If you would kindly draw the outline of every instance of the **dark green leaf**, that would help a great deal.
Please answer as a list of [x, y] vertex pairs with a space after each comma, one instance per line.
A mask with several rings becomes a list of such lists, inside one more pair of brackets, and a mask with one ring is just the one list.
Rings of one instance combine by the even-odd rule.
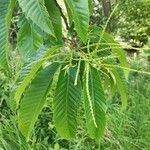
[[71, 16], [73, 20], [75, 26], [75, 30], [76, 30], [79, 36], [84, 43], [86, 43], [87, 39], [87, 36], [89, 24], [89, 11], [88, 0], [65, 0], [65, 2], [67, 6], [67, 7], [70, 11], [68, 12], [71, 12]]
[[30, 61], [29, 64], [28, 64], [22, 69], [20, 74], [21, 74], [20, 80], [18, 81], [22, 83], [20, 84], [19, 85], [16, 90], [15, 97], [15, 101], [16, 99], [17, 104], [19, 104], [20, 99], [23, 93], [28, 85], [34, 78], [36, 74], [42, 65], [46, 60], [54, 56], [52, 56], [60, 47], [61, 46], [58, 45], [54, 46], [47, 50], [47, 48], [42, 48], [41, 54], [39, 51], [36, 56], [37, 57], [33, 57], [33, 60], [30, 59], [31, 63]]
[[62, 38], [62, 28], [61, 15], [59, 9], [56, 5], [56, 4], [55, 0], [45, 0], [45, 4], [50, 17], [53, 25], [55, 34], [57, 38], [57, 39], [61, 40]]
[[34, 28], [32, 23], [31, 25], [23, 15], [20, 19], [19, 23], [20, 25], [19, 24], [20, 30], [19, 28], [17, 39], [18, 49], [22, 58], [24, 61], [30, 56], [34, 54], [42, 44], [43, 43], [43, 39], [41, 35], [40, 37], [40, 33], [39, 35], [38, 33]]
[[55, 37], [53, 26], [48, 14], [48, 13], [44, 5], [44, 0], [18, 0], [20, 7], [22, 8], [23, 12], [27, 18], [27, 19], [30, 18], [33, 22], [35, 24], [39, 27], [40, 27], [42, 31], [44, 31], [49, 34]]
[[[104, 131], [106, 123], [106, 102], [104, 92], [102, 86], [102, 84], [100, 78], [99, 73], [96, 69], [92, 68], [91, 68], [90, 72], [86, 72], [90, 74], [86, 77], [86, 82], [84, 86], [84, 95], [85, 107], [86, 119], [86, 123], [89, 135], [93, 138], [95, 139], [99, 139], [104, 133]], [[87, 78], [88, 76], [88, 80]]]
[[27, 89], [23, 98], [21, 101], [19, 112], [19, 118], [18, 120], [19, 124], [19, 128], [22, 133], [26, 138], [28, 140], [34, 125], [38, 117], [38, 116], [42, 109], [46, 100], [46, 96], [50, 85], [51, 85], [54, 73], [55, 73], [58, 68], [58, 64], [53, 64], [40, 71], [39, 72], [35, 78], [31, 83], [28, 89]]
[[0, 67], [4, 67], [8, 66], [8, 58], [9, 42], [9, 30], [11, 22], [11, 19], [16, 0], [1, 0], [0, 3]]
[[54, 100], [54, 121], [56, 128], [56, 129], [61, 136], [66, 139], [69, 139], [74, 137], [77, 129], [77, 119], [76, 121], [77, 116], [77, 112], [79, 105], [79, 104], [81, 97], [81, 84], [79, 78], [76, 87], [74, 84], [76, 74], [76, 70], [75, 68], [71, 68], [68, 73], [65, 73], [65, 70], [61, 70], [58, 81], [57, 85], [56, 92]]

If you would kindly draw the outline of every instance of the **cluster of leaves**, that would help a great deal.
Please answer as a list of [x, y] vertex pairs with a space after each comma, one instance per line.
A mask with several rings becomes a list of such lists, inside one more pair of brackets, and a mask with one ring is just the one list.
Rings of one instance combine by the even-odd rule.
[[[20, 53], [21, 58], [23, 64], [16, 79], [14, 99], [15, 98], [18, 117], [18, 123], [19, 129], [28, 141], [29, 139], [33, 128], [38, 117], [46, 102], [46, 97], [49, 92], [50, 87], [54, 86], [53, 82], [53, 78], [57, 76], [56, 83], [55, 94], [52, 105], [54, 125], [58, 133], [65, 139], [70, 139], [74, 137], [76, 133], [78, 125], [77, 114], [80, 107], [84, 108], [85, 117], [87, 130], [90, 136], [95, 139], [99, 139], [104, 133], [106, 122], [106, 112], [107, 108], [106, 103], [106, 95], [111, 95], [118, 90], [121, 96], [123, 106], [123, 110], [126, 106], [127, 102], [127, 93], [125, 79], [129, 71], [124, 71], [123, 68], [128, 69], [128, 65], [125, 56], [124, 52], [120, 46], [109, 34], [105, 33], [105, 29], [95, 26], [90, 26], [89, 24], [92, 1], [78, 0], [66, 0], [62, 3], [67, 12], [67, 36], [64, 35], [62, 31], [65, 25], [62, 25], [62, 17], [66, 24], [66, 20], [62, 7], [59, 2], [55, 0], [33, 0], [29, 1], [25, 0], [18, 0], [19, 7], [21, 8], [22, 12], [18, 23], [19, 29], [17, 37], [17, 47]], [[0, 63], [1, 67], [9, 67], [8, 58], [9, 42], [9, 31], [12, 13], [16, 2], [15, 0], [2, 0], [0, 3], [0, 32], [0, 43], [3, 43], [0, 47]]]

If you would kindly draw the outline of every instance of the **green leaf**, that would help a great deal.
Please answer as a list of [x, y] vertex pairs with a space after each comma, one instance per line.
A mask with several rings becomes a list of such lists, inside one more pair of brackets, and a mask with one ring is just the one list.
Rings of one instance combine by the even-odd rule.
[[66, 3], [65, 1], [65, 5], [67, 13], [68, 18], [67, 18], [71, 29], [72, 25], [73, 27], [73, 17], [70, 9]]
[[53, 76], [56, 71], [58, 68], [58, 64], [53, 64], [49, 66], [38, 72], [37, 76], [34, 79], [31, 83], [28, 89], [27, 89], [23, 98], [21, 101], [19, 112], [19, 120], [18, 118], [19, 129], [26, 138], [28, 141], [34, 125], [43, 107], [46, 100], [46, 96], [53, 79]]
[[25, 77], [29, 74], [32, 69], [33, 66], [41, 59], [42, 59], [45, 54], [47, 50], [48, 49], [44, 46], [41, 46], [36, 52], [36, 53], [29, 57], [24, 63], [20, 71], [19, 72], [19, 73], [16, 79], [18, 83], [23, 81]]
[[115, 94], [117, 90], [116, 82], [116, 78], [112, 72], [111, 71], [111, 75], [110, 73], [104, 76], [104, 81], [103, 85], [104, 91], [107, 91], [108, 93], [107, 97], [108, 99], [112, 99]]
[[72, 18], [75, 26], [75, 29], [77, 32], [79, 36], [84, 43], [86, 43], [87, 39], [87, 35], [89, 26], [89, 11], [88, 0], [65, 0], [66, 7], [71, 11], [68, 12], [71, 12], [71, 20]]
[[28, 85], [34, 78], [36, 74], [44, 62], [48, 59], [52, 58], [53, 57], [52, 55], [61, 47], [57, 45], [55, 46], [54, 46], [43, 53], [42, 52], [41, 56], [36, 58], [36, 60], [35, 60], [26, 66], [21, 73], [21, 81], [18, 81], [22, 83], [17, 87], [15, 95], [15, 99], [17, 103], [18, 106], [21, 97], [23, 93]]
[[14, 9], [16, 0], [1, 0], [0, 3], [0, 67], [5, 67], [7, 66], [8, 68], [8, 58], [9, 42], [9, 32], [11, 21], [12, 14]]
[[34, 28], [33, 24], [30, 24], [24, 16], [22, 16], [19, 21], [19, 26], [20, 28], [18, 32], [17, 39], [18, 49], [23, 60], [25, 60], [30, 56], [34, 54], [42, 44], [43, 42], [43, 37], [38, 34], [38, 33]]
[[54, 29], [55, 34], [57, 38], [57, 39], [61, 40], [62, 38], [62, 26], [61, 15], [59, 9], [56, 5], [56, 1], [54, 0], [45, 0], [45, 5], [46, 7], [52, 22]]
[[121, 96], [122, 107], [121, 108], [122, 111], [126, 109], [128, 100], [127, 92], [128, 94], [127, 88], [127, 84], [126, 79], [124, 74], [123, 69], [117, 68], [113, 68], [112, 71], [116, 79], [116, 85], [119, 92]]
[[61, 70], [58, 81], [57, 85], [56, 92], [54, 100], [54, 121], [56, 129], [61, 136], [66, 139], [70, 139], [74, 137], [77, 129], [77, 110], [78, 110], [81, 97], [81, 85], [80, 80], [79, 78], [76, 87], [74, 84], [76, 74], [76, 70], [75, 68], [71, 68], [67, 74], [65, 71], [66, 70]]
[[[105, 32], [103, 32], [103, 29], [96, 26], [91, 26], [92, 36], [96, 36], [97, 35], [100, 39], [101, 37], [101, 40], [99, 44], [100, 45], [107, 47], [109, 46], [110, 48], [111, 51], [112, 49], [112, 53], [110, 55], [112, 54], [117, 56], [121, 66], [127, 68], [129, 67], [126, 57], [125, 52], [118, 42], [114, 40], [112, 36], [109, 34]], [[127, 79], [128, 76], [128, 72], [127, 70], [124, 71]]]
[[40, 27], [42, 31], [44, 31], [49, 34], [55, 37], [55, 35], [52, 23], [50, 19], [47, 11], [44, 5], [44, 0], [18, 0], [20, 6], [23, 12], [27, 18], [27, 19], [30, 18], [33, 22], [35, 24], [39, 27]]
[[122, 105], [121, 109], [122, 111], [126, 109], [127, 105], [128, 97], [127, 93], [128, 95], [127, 80], [125, 76], [125, 74], [123, 68], [119, 68], [122, 67], [114, 61], [112, 60], [106, 60], [103, 62], [109, 66], [107, 69], [108, 70], [109, 70], [108, 74], [110, 77], [110, 85], [109, 83], [110, 89], [109, 98], [112, 98], [117, 91], [120, 93]]
[[85, 73], [90, 74], [86, 76], [86, 82], [84, 85], [84, 98], [85, 104], [84, 102], [85, 107], [86, 119], [86, 123], [89, 135], [91, 136], [91, 138], [97, 139], [101, 138], [104, 133], [106, 122], [106, 102], [104, 92], [102, 86], [102, 84], [100, 78], [99, 73], [95, 68], [91, 68], [90, 72], [86, 71], [88, 72]]

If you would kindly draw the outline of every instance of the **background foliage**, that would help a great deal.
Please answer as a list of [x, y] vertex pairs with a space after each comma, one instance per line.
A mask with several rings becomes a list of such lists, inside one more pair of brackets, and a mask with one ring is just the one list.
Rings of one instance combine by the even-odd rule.
[[[141, 47], [149, 42], [148, 41], [148, 40], [150, 36], [150, 24], [149, 26], [150, 18], [150, 11], [149, 6], [150, 8], [150, 4], [149, 0], [131, 0], [133, 1], [125, 0], [114, 0], [110, 1], [112, 5], [111, 6], [111, 10], [112, 10], [118, 5], [114, 13], [113, 18], [112, 20], [111, 18], [111, 27], [112, 33], [114, 33], [114, 36], [120, 36], [122, 40], [136, 47]], [[97, 24], [100, 25], [104, 26], [108, 17], [105, 16], [103, 12], [102, 1], [95, 0], [94, 13], [93, 17], [92, 18], [92, 22]]]

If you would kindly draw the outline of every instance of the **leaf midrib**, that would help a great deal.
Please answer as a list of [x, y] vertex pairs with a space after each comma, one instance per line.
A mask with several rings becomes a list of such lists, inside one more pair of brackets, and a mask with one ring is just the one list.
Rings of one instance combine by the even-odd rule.
[[[68, 113], [68, 106], [67, 108], [68, 104], [67, 106], [68, 102], [67, 100], [69, 100], [69, 84], [70, 86], [69, 82], [70, 80], [70, 76], [71, 75], [67, 74], [67, 81], [66, 92], [67, 90], [66, 95], [66, 109], [65, 114], [66, 112], [67, 122], [66, 123], [69, 130], [69, 135], [71, 138], [70, 130], [69, 121], [68, 118], [69, 120]], [[67, 89], [67, 87], [68, 87], [68, 88]]]

